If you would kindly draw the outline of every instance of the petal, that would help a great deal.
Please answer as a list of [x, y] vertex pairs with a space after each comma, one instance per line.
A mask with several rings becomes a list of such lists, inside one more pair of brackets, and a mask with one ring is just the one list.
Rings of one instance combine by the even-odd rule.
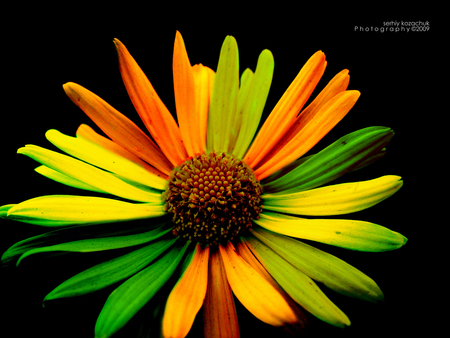
[[221, 151], [228, 152], [228, 150], [233, 148], [239, 129], [240, 121], [236, 113], [239, 88], [239, 72], [238, 49], [236, 41], [233, 36], [227, 36], [222, 46], [218, 66], [215, 76], [208, 119], [207, 142], [207, 147], [208, 151]]
[[252, 233], [257, 239], [269, 247], [288, 262], [307, 275], [317, 281], [322, 283], [331, 289], [342, 294], [374, 302], [383, 299], [383, 293], [375, 282], [365, 274], [343, 261], [336, 257], [302, 242], [294, 239], [258, 228], [253, 230]]
[[183, 141], [188, 155], [192, 157], [199, 154], [201, 150], [200, 146], [201, 142], [199, 130], [200, 126], [199, 121], [199, 115], [197, 114], [196, 95], [196, 84], [193, 72], [181, 34], [177, 30], [175, 40], [173, 58], [173, 67], [174, 87], [175, 101], [178, 120]]
[[367, 127], [348, 134], [342, 137], [335, 142], [318, 153], [311, 156], [301, 161], [298, 160], [293, 162], [293, 168], [287, 173], [276, 179], [264, 184], [264, 190], [272, 192], [285, 191], [291, 192], [309, 189], [328, 183], [350, 171], [354, 170], [368, 162], [373, 156], [377, 156], [393, 137], [394, 133], [390, 128], [382, 127]]
[[251, 94], [251, 87], [252, 81], [254, 74], [252, 70], [248, 68], [244, 70], [245, 71], [241, 74], [240, 81], [240, 86], [238, 95], [238, 99], [237, 110], [239, 113], [243, 112], [245, 106]]
[[289, 305], [294, 312], [296, 316], [298, 322], [294, 324], [296, 326], [290, 326], [291, 330], [296, 327], [296, 330], [301, 330], [299, 332], [306, 327], [307, 319], [303, 310], [298, 305], [285, 291], [269, 273], [264, 265], [255, 256], [249, 248], [249, 244], [247, 239], [241, 237], [241, 242], [237, 246], [237, 251], [239, 255], [259, 273], [280, 293]]
[[223, 261], [228, 281], [235, 295], [246, 308], [255, 316], [262, 321], [271, 325], [280, 326], [295, 322], [296, 318], [294, 313], [285, 300], [268, 281], [257, 272], [237, 254], [231, 243], [229, 243], [226, 248], [219, 246], [220, 253]]
[[[71, 241], [104, 237], [109, 237], [136, 234], [142, 233], [148, 230], [149, 224], [137, 222], [127, 224], [127, 227], [116, 223], [100, 224], [87, 226], [80, 226], [76, 225], [67, 227], [58, 228], [20, 241], [11, 246], [2, 256], [2, 263], [8, 264], [13, 260], [17, 258], [25, 252], [37, 248], [44, 246], [51, 246]], [[168, 219], [165, 217], [159, 217], [151, 220], [151, 226], [156, 227], [167, 223]], [[15, 205], [10, 205], [9, 208], [10, 208]]]
[[[239, 102], [242, 107], [237, 112], [242, 115], [242, 124], [240, 128], [237, 140], [233, 150], [233, 154], [240, 158], [243, 158], [248, 148], [256, 133], [268, 95], [272, 79], [274, 68], [274, 61], [272, 53], [268, 50], [264, 50], [259, 57], [255, 73], [247, 80], [248, 84], [242, 78], [241, 83], [241, 87], [239, 91], [239, 100], [244, 102]], [[249, 91], [247, 95], [240, 93], [245, 90]]]
[[254, 220], [255, 223], [268, 230], [285, 235], [324, 243], [353, 250], [374, 252], [387, 251], [397, 249], [403, 246], [407, 240], [403, 235], [376, 224], [370, 222], [339, 219], [307, 219], [269, 212], [262, 212], [258, 220]]
[[237, 315], [232, 292], [228, 282], [221, 257], [219, 253], [215, 251], [210, 254], [208, 281], [208, 286], [204, 306], [204, 334], [206, 338], [227, 338], [232, 337], [239, 338], [239, 328]]
[[82, 182], [99, 190], [127, 199], [144, 202], [153, 202], [160, 203], [161, 199], [160, 192], [141, 189], [133, 185], [127, 183], [118, 178], [114, 175], [74, 158], [33, 145], [28, 145], [19, 149], [17, 153], [25, 155], [50, 168], [74, 179]]
[[87, 125], [83, 124], [79, 126], [76, 132], [77, 138], [81, 138], [96, 144], [101, 147], [117, 155], [137, 164], [142, 167], [147, 171], [162, 179], [166, 179], [168, 176], [155, 168], [149, 165], [138, 157], [127, 150], [113, 141], [97, 133], [90, 127]]
[[295, 121], [283, 137], [271, 151], [269, 155], [265, 157], [263, 161], [259, 164], [260, 166], [281, 149], [303, 128], [305, 121], [309, 121], [322, 107], [327, 102], [335, 96], [347, 89], [349, 82], [348, 70], [343, 70], [335, 76], [311, 103], [297, 116]]
[[143, 233], [122, 236], [118, 236], [94, 238], [77, 240], [49, 246], [45, 246], [29, 250], [22, 254], [17, 261], [17, 265], [19, 265], [22, 259], [36, 253], [61, 251], [72, 252], [90, 252], [110, 250], [134, 246], [152, 241], [162, 236], [171, 230], [171, 226], [166, 224], [164, 225]]
[[178, 245], [173, 248], [159, 259], [148, 267], [132, 276], [113, 291], [108, 298], [98, 317], [95, 327], [95, 337], [100, 338], [105, 338], [110, 337], [121, 328], [156, 294], [172, 275], [179, 264], [189, 244], [187, 242], [184, 246]]
[[257, 177], [261, 180], [287, 165], [306, 153], [309, 150], [319, 141], [346, 115], [356, 102], [360, 94], [358, 91], [346, 91], [338, 94], [321, 107], [317, 113], [302, 120], [302, 125], [297, 134], [281, 149], [260, 167], [254, 171]]
[[83, 182], [63, 174], [48, 167], [42, 165], [34, 169], [35, 171], [44, 176], [59, 183], [72, 187], [79, 189], [97, 192], [106, 193], [106, 192], [100, 189], [94, 187]]
[[274, 252], [262, 243], [253, 238], [249, 238], [247, 242], [250, 249], [264, 265], [272, 276], [291, 297], [306, 310], [320, 319], [334, 326], [343, 327], [350, 324], [350, 320], [336, 305], [332, 303], [314, 282], [306, 275]]
[[53, 299], [78, 296], [93, 292], [99, 290], [122, 280], [134, 274], [144, 268], [164, 252], [175, 243], [176, 238], [159, 240], [154, 243], [150, 244], [126, 254], [101, 263], [83, 271], [63, 282], [44, 297], [44, 302]]
[[173, 117], [168, 110], [157, 94], [149, 80], [125, 47], [118, 39], [113, 39], [118, 53], [119, 61], [119, 66], [123, 81], [127, 90], [129, 96], [135, 108], [151, 135], [166, 157], [171, 162], [173, 166], [177, 166], [187, 158], [187, 154], [183, 144], [180, 131]]
[[386, 153], [386, 148], [382, 148], [379, 152], [372, 155], [368, 157], [359, 163], [353, 168], [352, 167], [352, 171], [355, 171], [363, 168], [369, 165], [382, 158]]
[[173, 166], [154, 143], [138, 126], [99, 97], [93, 93], [79, 85], [74, 83], [66, 83], [63, 87], [66, 93], [72, 101], [84, 111], [102, 130], [107, 135], [115, 142], [154, 167], [165, 174], [169, 175]]
[[168, 298], [165, 309], [162, 326], [163, 337], [185, 337], [190, 330], [197, 314], [203, 304], [207, 289], [208, 273], [209, 247], [203, 249], [197, 244], [194, 255], [189, 265], [171, 292]]
[[213, 70], [200, 64], [192, 66], [192, 70], [194, 77], [196, 90], [195, 93], [196, 98], [195, 100], [196, 106], [196, 110], [195, 114], [198, 118], [198, 126], [199, 144], [198, 144], [200, 152], [202, 153], [206, 151], [206, 143], [207, 125], [210, 102], [211, 94], [213, 86], [215, 74]]
[[169, 111], [159, 97], [152, 85], [139, 66], [122, 43], [116, 39], [114, 40], [119, 58], [119, 66], [121, 75], [129, 96], [136, 110], [155, 141], [159, 146], [164, 154], [173, 166], [177, 166], [187, 158], [187, 154], [183, 144], [180, 131], [177, 124]]
[[4, 205], [0, 207], [0, 217], [2, 218], [6, 218], [7, 216], [8, 211], [13, 207], [16, 205], [14, 204], [7, 204], [9, 205]]
[[48, 130], [45, 137], [58, 148], [71, 155], [86, 162], [106, 170], [112, 172], [128, 181], [132, 181], [143, 185], [162, 190], [164, 190], [167, 184], [165, 179], [157, 176], [150, 171], [146, 170], [150, 166], [139, 160], [139, 162], [133, 162], [105, 148], [82, 137], [71, 137], [63, 134], [56, 130]]
[[264, 266], [252, 253], [247, 245], [247, 239], [242, 238], [241, 242], [238, 243], [236, 247], [238, 254], [254, 269], [261, 275], [281, 294], [283, 294], [283, 290], [276, 282], [269, 273]]
[[244, 158], [244, 159], [253, 169], [265, 157], [284, 135], [295, 121], [296, 117], [310, 96], [324, 72], [326, 65], [324, 52], [318, 51], [308, 60], [272, 111], [262, 127]]
[[348, 69], [344, 69], [333, 77], [325, 87], [305, 109], [301, 113], [297, 118], [297, 121], [304, 119], [308, 116], [312, 116], [319, 111], [322, 106], [331, 99], [338, 94], [346, 90], [348, 86], [350, 78]]
[[15, 205], [7, 211], [7, 217], [14, 220], [34, 224], [45, 226], [63, 226], [77, 224], [94, 224], [116, 222], [150, 218], [161, 216], [165, 214], [162, 204], [151, 204], [147, 203], [135, 204], [106, 198], [81, 196], [59, 195], [49, 195], [31, 199]]
[[263, 199], [264, 209], [296, 215], [308, 215], [317, 216], [346, 214], [359, 211], [371, 207], [389, 197], [399, 190], [403, 184], [399, 176], [390, 175], [371, 180], [352, 183], [339, 184], [295, 193], [284, 193], [266, 194], [262, 195]]

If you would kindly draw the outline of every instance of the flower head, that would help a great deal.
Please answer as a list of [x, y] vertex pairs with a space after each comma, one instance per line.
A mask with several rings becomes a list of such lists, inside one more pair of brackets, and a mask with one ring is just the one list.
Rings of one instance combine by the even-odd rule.
[[[302, 322], [302, 308], [327, 323], [340, 327], [350, 325], [350, 320], [314, 282], [319, 282], [336, 292], [370, 301], [382, 299], [383, 293], [372, 279], [343, 261], [298, 239], [305, 239], [359, 251], [385, 251], [399, 248], [407, 242], [404, 236], [374, 223], [336, 218], [323, 219], [318, 217], [347, 214], [369, 208], [394, 194], [403, 185], [399, 176], [385, 176], [362, 182], [326, 185], [346, 173], [361, 168], [378, 159], [393, 136], [393, 131], [385, 127], [368, 127], [348, 134], [314, 155], [302, 157], [344, 117], [357, 101], [360, 92], [347, 89], [349, 78], [347, 69], [338, 73], [311, 103], [305, 106], [326, 68], [325, 54], [319, 51], [308, 60], [258, 131], [274, 68], [273, 55], [266, 49], [260, 54], [255, 72], [246, 69], [239, 78], [237, 42], [233, 37], [227, 36], [222, 47], [216, 72], [200, 64], [191, 66], [182, 37], [177, 31], [174, 48], [173, 67], [177, 123], [121, 41], [114, 40], [118, 52], [120, 72], [132, 103], [151, 136], [99, 97], [78, 84], [66, 83], [63, 88], [71, 100], [85, 112], [106, 136], [101, 135], [86, 125], [81, 125], [73, 138], [51, 129], [46, 134], [47, 139], [66, 154], [28, 144], [17, 151], [41, 163], [36, 172], [56, 181], [86, 192], [79, 195], [48, 195], [0, 207], [0, 217], [57, 229], [16, 243], [2, 257], [3, 261], [21, 260], [34, 253], [56, 251], [89, 252], [130, 248], [127, 253], [78, 273], [58, 286], [45, 297], [45, 301], [89, 293], [120, 282], [107, 299], [95, 325], [95, 337], [109, 337], [119, 330], [147, 303], [158, 293], [163, 294], [162, 329], [163, 337], [185, 337], [203, 306], [205, 337], [238, 337], [239, 330], [233, 295], [255, 316], [265, 323], [280, 326]], [[128, 221], [146, 218], [144, 226], [103, 227], [107, 223]]]

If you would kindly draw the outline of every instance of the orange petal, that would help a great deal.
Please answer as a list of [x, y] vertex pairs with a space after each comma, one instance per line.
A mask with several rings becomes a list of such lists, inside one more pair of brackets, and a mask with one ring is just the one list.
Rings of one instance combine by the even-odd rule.
[[248, 151], [244, 159], [252, 168], [255, 168], [259, 161], [265, 157], [284, 135], [295, 121], [297, 115], [304, 105], [310, 96], [324, 72], [326, 66], [325, 55], [323, 52], [319, 51], [312, 56], [302, 68], [296, 77], [277, 104], [265, 122]]
[[211, 95], [214, 79], [215, 74], [213, 70], [201, 64], [193, 65], [192, 69], [195, 81], [196, 89], [195, 93], [196, 97], [196, 110], [195, 114], [198, 118], [198, 131], [199, 141], [198, 147], [201, 153], [205, 152], [206, 148], [207, 121], [208, 117], [209, 107]]
[[235, 295], [246, 308], [255, 316], [262, 321], [274, 326], [281, 326], [290, 323], [296, 322], [296, 316], [286, 301], [274, 287], [262, 276], [249, 265], [242, 257], [238, 255], [231, 243], [229, 243], [226, 248], [219, 246], [220, 253], [223, 261], [228, 281]]
[[236, 248], [239, 255], [251, 266], [260, 274], [275, 288], [281, 293], [282, 291], [280, 287], [274, 280], [267, 271], [261, 263], [260, 263], [249, 249], [246, 244], [242, 243], [238, 243]]
[[[306, 315], [302, 309], [281, 287], [274, 279], [269, 273], [260, 261], [254, 255], [249, 247], [250, 245], [247, 240], [242, 240], [237, 246], [237, 251], [239, 255], [259, 273], [280, 293], [287, 302], [296, 315], [298, 323], [294, 326], [298, 329], [305, 328], [307, 321]], [[293, 327], [290, 328], [293, 329]]]
[[323, 105], [337, 94], [346, 90], [349, 83], [349, 79], [348, 70], [345, 69], [336, 75], [306, 108], [297, 117], [295, 122], [278, 143], [270, 152], [258, 165], [260, 167], [271, 158], [289, 142], [318, 111]]
[[255, 171], [256, 175], [260, 181], [297, 159], [304, 154], [326, 135], [348, 112], [356, 102], [360, 94], [358, 91], [346, 91], [340, 93], [327, 102], [317, 113], [306, 121], [295, 136], [281, 150]]
[[237, 314], [231, 289], [228, 283], [220, 253], [216, 251], [210, 254], [209, 268], [208, 287], [204, 305], [204, 332], [205, 338], [239, 338], [240, 335]]
[[323, 105], [337, 94], [346, 90], [348, 86], [350, 78], [348, 69], [344, 69], [333, 77], [325, 87], [316, 97], [301, 113], [296, 120], [305, 118], [301, 115], [306, 116], [314, 115]]
[[119, 59], [119, 66], [122, 78], [130, 98], [136, 110], [155, 141], [159, 146], [164, 154], [173, 166], [177, 166], [187, 158], [180, 131], [173, 117], [168, 110], [157, 94], [149, 80], [125, 47], [119, 40], [115, 39], [114, 41], [117, 51]]
[[132, 153], [166, 174], [170, 174], [173, 167], [152, 140], [135, 124], [125, 116], [119, 112], [98, 96], [78, 84], [68, 82], [63, 86], [64, 90], [71, 100], [85, 112], [112, 140]]
[[185, 337], [191, 328], [195, 318], [203, 303], [206, 294], [208, 277], [208, 267], [209, 247], [203, 249], [197, 244], [192, 260], [180, 279], [171, 292], [168, 298], [165, 309], [162, 326], [163, 337]]
[[196, 91], [195, 80], [191, 65], [189, 60], [183, 39], [180, 33], [177, 30], [175, 40], [173, 58], [173, 66], [174, 88], [175, 100], [178, 119], [181, 133], [187, 152], [190, 157], [200, 153], [199, 145], [200, 143], [200, 136], [198, 132], [199, 123], [196, 111]]

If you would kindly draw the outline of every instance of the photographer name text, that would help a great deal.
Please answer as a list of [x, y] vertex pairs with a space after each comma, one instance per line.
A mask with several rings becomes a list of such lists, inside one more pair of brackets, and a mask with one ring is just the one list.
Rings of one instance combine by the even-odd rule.
[[354, 31], [357, 32], [380, 32], [378, 33], [391, 32], [395, 33], [400, 32], [426, 32], [430, 30], [430, 25], [429, 21], [399, 21], [393, 20], [395, 21], [384, 21], [381, 25], [377, 26], [354, 26]]

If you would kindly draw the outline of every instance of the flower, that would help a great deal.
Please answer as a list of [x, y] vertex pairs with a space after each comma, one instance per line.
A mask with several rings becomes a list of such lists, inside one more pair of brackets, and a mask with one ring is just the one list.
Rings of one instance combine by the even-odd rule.
[[[325, 294], [314, 281], [342, 294], [370, 301], [382, 300], [383, 293], [372, 279], [343, 261], [297, 239], [306, 239], [353, 250], [377, 252], [396, 249], [407, 243], [404, 236], [374, 223], [343, 219], [304, 218], [303, 216], [330, 216], [346, 214], [369, 208], [394, 194], [402, 185], [401, 177], [389, 175], [362, 182], [326, 185], [346, 173], [363, 167], [383, 156], [385, 147], [393, 137], [393, 131], [385, 127], [368, 127], [348, 134], [314, 155], [302, 157], [347, 114], [359, 97], [359, 91], [347, 90], [349, 79], [348, 70], [338, 73], [312, 102], [303, 109], [325, 70], [325, 55], [320, 50], [309, 59], [258, 131], [274, 68], [273, 55], [266, 49], [260, 54], [255, 72], [246, 69], [239, 79], [237, 43], [233, 37], [227, 36], [222, 47], [216, 73], [202, 64], [191, 66], [181, 34], [176, 32], [173, 63], [175, 99], [178, 124], [158, 96], [147, 78], [121, 42], [114, 40], [118, 52], [120, 71], [128, 93], [151, 138], [129, 119], [100, 98], [78, 84], [66, 83], [63, 88], [72, 101], [84, 111], [107, 136], [102, 136], [86, 125], [80, 125], [75, 138], [50, 129], [46, 134], [47, 139], [67, 155], [32, 145], [25, 146], [17, 151], [41, 163], [36, 172], [60, 183], [90, 192], [85, 195], [48, 195], [0, 207], [0, 217], [57, 229], [16, 243], [3, 254], [2, 262], [19, 261], [33, 254], [54, 251], [89, 252], [129, 248], [128, 252], [79, 273], [62, 283], [45, 297], [45, 301], [86, 294], [120, 282], [107, 299], [95, 325], [95, 337], [109, 337], [119, 330], [147, 303], [158, 293], [163, 293], [162, 331], [163, 337], [183, 337], [187, 335], [199, 310], [203, 307], [205, 337], [233, 337], [240, 336], [233, 295], [255, 316], [264, 322], [278, 327], [303, 321], [300, 307], [327, 323], [340, 327], [350, 325], [350, 320]], [[113, 226], [103, 224], [152, 218], [151, 222]]]

